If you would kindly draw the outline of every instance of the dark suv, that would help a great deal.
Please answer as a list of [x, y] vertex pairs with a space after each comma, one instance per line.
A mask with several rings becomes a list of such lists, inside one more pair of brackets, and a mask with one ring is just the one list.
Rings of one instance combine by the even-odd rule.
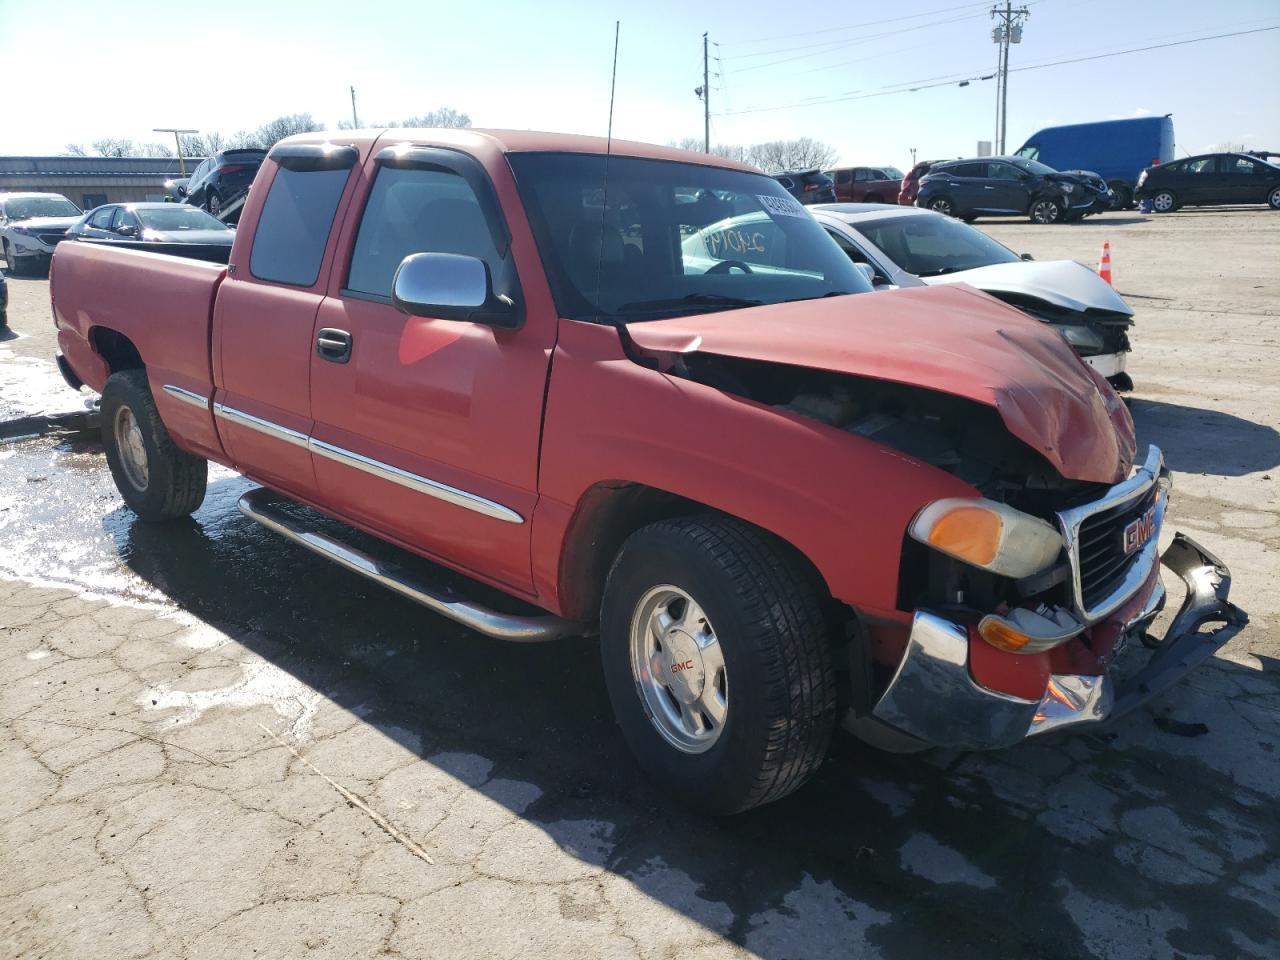
[[817, 169], [802, 171], [787, 171], [772, 175], [788, 192], [803, 204], [831, 203], [837, 201], [832, 178]]
[[834, 182], [835, 194], [838, 202], [896, 203], [904, 175], [895, 166], [877, 167], [847, 167], [824, 171]]
[[1084, 216], [1112, 209], [1112, 195], [1106, 183], [1095, 174], [1085, 171], [1059, 172], [1039, 162], [1019, 157], [988, 157], [935, 162], [920, 180], [915, 206], [924, 207], [971, 222], [981, 216], [1024, 215], [1039, 224], [1076, 221]]
[[186, 187], [184, 202], [202, 207], [210, 213], [216, 216], [231, 202], [248, 189], [266, 155], [266, 150], [254, 148], [224, 150], [201, 162], [193, 172]]
[[1140, 200], [1151, 200], [1154, 211], [1161, 213], [1171, 212], [1184, 205], [1253, 204], [1264, 203], [1280, 211], [1280, 166], [1245, 153], [1223, 153], [1197, 156], [1147, 168], [1138, 176], [1136, 197]]

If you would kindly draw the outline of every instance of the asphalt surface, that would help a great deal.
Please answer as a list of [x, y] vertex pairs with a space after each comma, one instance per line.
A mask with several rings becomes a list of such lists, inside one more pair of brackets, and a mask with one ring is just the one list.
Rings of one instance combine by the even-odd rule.
[[[840, 736], [817, 778], [788, 800], [732, 819], [704, 820], [675, 807], [637, 773], [613, 724], [592, 642], [510, 646], [471, 634], [273, 537], [240, 516], [233, 505], [247, 481], [215, 469], [206, 502], [190, 521], [148, 527], [121, 504], [91, 431], [0, 443], [0, 957], [540, 957], [1227, 958], [1280, 956], [1280, 433], [1280, 215], [1257, 209], [1109, 215], [1077, 225], [978, 224], [1020, 252], [1092, 263], [1109, 239], [1117, 288], [1139, 312], [1131, 369], [1140, 442], [1160, 444], [1177, 476], [1165, 537], [1182, 528], [1224, 558], [1234, 573], [1233, 595], [1253, 623], [1195, 675], [1109, 733], [1047, 739], [998, 754], [885, 756]], [[10, 313], [16, 336], [0, 343], [0, 420], [85, 408], [48, 361], [54, 347], [45, 280], [12, 278]]]

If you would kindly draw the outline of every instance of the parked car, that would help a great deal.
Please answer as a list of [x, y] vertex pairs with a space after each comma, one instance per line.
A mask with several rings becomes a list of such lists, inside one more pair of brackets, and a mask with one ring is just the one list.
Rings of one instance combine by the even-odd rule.
[[1039, 162], [1016, 157], [987, 157], [934, 163], [921, 179], [915, 205], [971, 222], [981, 216], [1023, 215], [1040, 224], [1070, 222], [1110, 209], [1113, 201], [1106, 184], [1095, 174], [1085, 171], [1059, 172]]
[[833, 181], [837, 202], [896, 203], [904, 174], [894, 166], [878, 167], [847, 167], [824, 171]]
[[933, 164], [940, 161], [921, 161], [914, 164], [903, 178], [900, 186], [897, 203], [906, 206], [913, 206], [918, 195], [920, 179], [926, 174]]
[[836, 195], [831, 177], [816, 169], [804, 171], [788, 171], [773, 176], [789, 193], [803, 204], [827, 203], [835, 201]]
[[1140, 171], [1147, 167], [1169, 162], [1174, 158], [1174, 133], [1171, 115], [1092, 122], [1045, 128], [1033, 135], [1016, 151], [1015, 156], [1042, 163], [1057, 170], [1087, 169], [1097, 173], [1112, 191], [1116, 210], [1132, 206]]
[[56, 245], [64, 238], [66, 231], [84, 212], [64, 196], [53, 193], [0, 193], [0, 246], [9, 269], [15, 276], [21, 276], [31, 267], [48, 261]]
[[870, 264], [877, 287], [967, 283], [1047, 323], [1066, 339], [1079, 356], [1118, 390], [1131, 390], [1133, 385], [1125, 367], [1134, 312], [1112, 287], [1087, 267], [1071, 260], [1037, 261], [1019, 255], [973, 227], [933, 211], [898, 206], [845, 204], [814, 207], [812, 213], [855, 263]]
[[1182, 206], [1195, 206], [1237, 204], [1267, 204], [1273, 209], [1280, 210], [1280, 166], [1243, 153], [1221, 153], [1196, 156], [1145, 169], [1139, 176], [1137, 197], [1141, 200], [1150, 199], [1154, 210], [1160, 213], [1172, 212]]
[[[1247, 619], [1230, 601], [1228, 569], [1181, 533], [1162, 559], [1188, 586], [1179, 614], [1149, 659], [1143, 639], [1164, 601], [1158, 549], [1170, 484], [1159, 449], [1139, 453], [1128, 409], [1049, 327], [963, 284], [877, 293], [808, 212], [777, 182], [743, 164], [648, 145], [528, 132], [423, 130], [292, 136], [274, 147], [246, 204], [229, 268], [110, 245], [67, 243], [54, 259], [50, 286], [60, 347], [72, 378], [100, 392], [105, 456], [124, 502], [145, 522], [185, 517], [203, 501], [209, 459], [261, 483], [239, 500], [242, 513], [304, 547], [490, 637], [522, 642], [598, 633], [605, 686], [623, 735], [644, 768], [689, 804], [717, 814], [743, 810], [793, 792], [821, 763], [838, 720], [883, 749], [996, 749], [1042, 734], [1112, 720], [1168, 687], [1237, 632]], [[488, 595], [453, 584], [317, 522], [299, 502], [487, 585]], [[749, 214], [768, 218], [769, 235], [727, 234], [686, 253], [688, 236]], [[742, 258], [748, 244], [770, 250], [767, 271]], [[595, 683], [577, 644], [565, 664]]]
[[7, 329], [8, 325], [7, 316], [8, 291], [4, 273], [1, 269], [0, 271], [0, 331]]
[[[66, 232], [69, 239], [109, 241], [135, 244], [155, 251], [194, 255], [227, 262], [236, 231], [203, 210], [184, 205], [161, 202], [141, 202], [124, 204], [108, 204], [94, 209]], [[188, 248], [203, 248], [195, 251]]]
[[236, 148], [222, 151], [201, 162], [192, 173], [186, 186], [184, 202], [201, 207], [211, 214], [217, 216], [225, 206], [245, 192], [251, 184], [266, 155], [266, 151], [258, 148]]
[[167, 198], [174, 202], [180, 202], [185, 199], [190, 181], [190, 177], [175, 178], [167, 179], [164, 184], [164, 190]]

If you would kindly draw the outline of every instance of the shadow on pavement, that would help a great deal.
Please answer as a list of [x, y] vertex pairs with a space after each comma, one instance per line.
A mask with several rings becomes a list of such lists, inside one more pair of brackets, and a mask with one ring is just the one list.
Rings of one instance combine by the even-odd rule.
[[[1280, 757], [1262, 751], [1279, 741], [1280, 663], [1265, 659], [1262, 671], [1220, 660], [1197, 675], [1195, 697], [1186, 682], [1165, 699], [1177, 717], [1157, 728], [1147, 710], [1130, 717], [1120, 732], [1030, 743], [1000, 754], [890, 756], [838, 735], [830, 759], [809, 785], [780, 803], [723, 821], [699, 818], [672, 804], [640, 775], [614, 726], [593, 641], [573, 640], [541, 645], [504, 644], [471, 633], [304, 551], [242, 518], [231, 505], [247, 485], [237, 478], [212, 483], [207, 504], [189, 521], [151, 527], [120, 507], [103, 521], [127, 566], [186, 610], [235, 634], [239, 642], [401, 743], [404, 729], [420, 735], [423, 760], [454, 752], [482, 755], [501, 776], [533, 783], [542, 795], [519, 814], [571, 854], [621, 876], [648, 896], [766, 957], [784, 958], [851, 956], [978, 958], [1202, 955], [1239, 956], [1273, 945], [1280, 830], [1273, 812]], [[586, 820], [610, 825], [604, 842], [585, 851], [579, 826]], [[687, 876], [689, 883], [670, 883], [673, 869]], [[1251, 713], [1231, 698], [1258, 702]]]
[[1134, 397], [1128, 402], [1137, 430], [1140, 448], [1151, 442], [1160, 447], [1170, 468], [1177, 471], [1222, 476], [1241, 476], [1270, 469], [1280, 464], [1280, 434], [1274, 428], [1219, 411], [1143, 399]]

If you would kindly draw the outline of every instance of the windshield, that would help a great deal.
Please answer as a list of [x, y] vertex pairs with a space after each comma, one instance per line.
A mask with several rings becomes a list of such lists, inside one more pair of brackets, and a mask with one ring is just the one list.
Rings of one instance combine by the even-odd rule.
[[1018, 256], [980, 231], [947, 216], [939, 215], [909, 215], [857, 222], [851, 225], [901, 268], [920, 277], [937, 276], [994, 264], [1020, 261]]
[[903, 172], [897, 168], [891, 166], [883, 168], [882, 169], [887, 178], [893, 180], [902, 180], [904, 176]]
[[83, 213], [75, 204], [65, 198], [49, 196], [51, 197], [29, 197], [4, 200], [4, 210], [7, 216], [15, 221], [39, 217], [70, 217], [79, 216]]
[[605, 156], [570, 154], [512, 154], [509, 158], [550, 279], [561, 317], [605, 322], [649, 320], [723, 309], [870, 291], [871, 287], [829, 236], [779, 183], [764, 175], [697, 164], [623, 157], [609, 157], [607, 202], [605, 206]]
[[1055, 169], [1035, 160], [1025, 159], [1020, 159], [1016, 161], [1016, 165], [1033, 174], [1039, 176], [1056, 173]]
[[223, 223], [202, 210], [185, 205], [173, 204], [163, 208], [135, 209], [134, 212], [145, 227], [161, 231], [223, 230], [231, 229]]

